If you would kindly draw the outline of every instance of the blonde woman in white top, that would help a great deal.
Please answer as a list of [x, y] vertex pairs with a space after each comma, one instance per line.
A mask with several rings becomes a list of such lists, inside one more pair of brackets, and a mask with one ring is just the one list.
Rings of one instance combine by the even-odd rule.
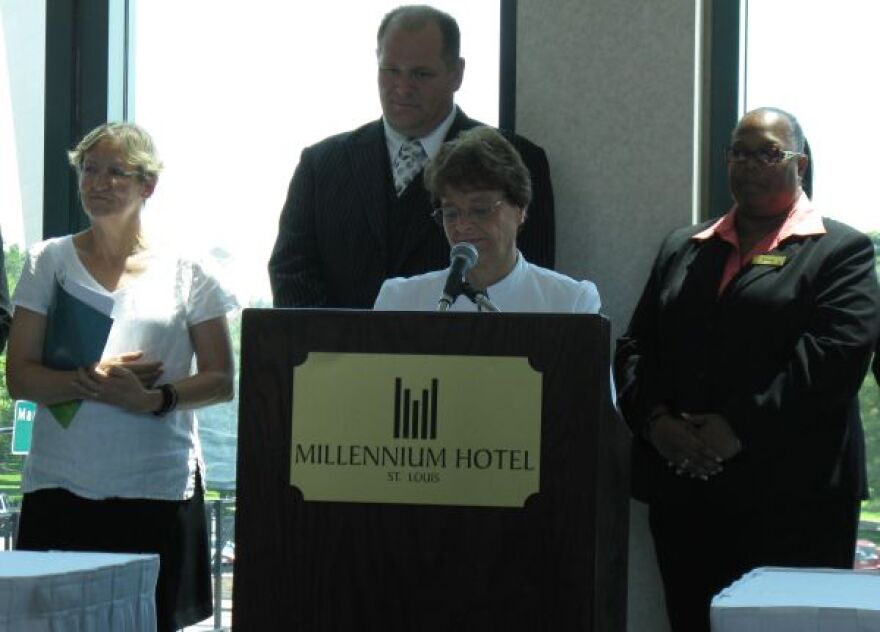
[[[161, 561], [157, 597], [158, 630], [174, 630], [203, 619], [211, 614], [210, 571], [201, 474], [203, 466], [193, 409], [232, 398], [233, 367], [226, 315], [236, 303], [198, 263], [151, 248], [141, 233], [141, 211], [156, 186], [161, 165], [149, 135], [135, 124], [110, 122], [91, 131], [69, 155], [78, 175], [80, 196], [91, 227], [75, 235], [44, 241], [31, 249], [13, 299], [15, 307], [7, 356], [7, 384], [12, 397], [39, 402], [31, 448], [22, 473], [23, 498], [18, 547], [35, 550], [61, 549], [159, 553]], [[80, 286], [111, 299], [113, 324], [101, 359], [96, 365], [58, 371], [42, 363], [47, 316], [57, 283]], [[47, 405], [82, 399], [82, 404], [66, 428], [54, 418]]]

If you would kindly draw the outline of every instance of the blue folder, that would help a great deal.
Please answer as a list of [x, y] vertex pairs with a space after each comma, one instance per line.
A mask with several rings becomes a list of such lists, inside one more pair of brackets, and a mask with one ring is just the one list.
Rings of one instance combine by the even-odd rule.
[[[74, 370], [80, 367], [89, 367], [101, 359], [114, 319], [69, 293], [56, 277], [53, 295], [47, 314], [47, 320], [42, 359], [44, 365], [50, 368], [61, 370]], [[66, 428], [72, 421], [80, 405], [83, 400], [74, 400], [48, 406], [56, 420]]]

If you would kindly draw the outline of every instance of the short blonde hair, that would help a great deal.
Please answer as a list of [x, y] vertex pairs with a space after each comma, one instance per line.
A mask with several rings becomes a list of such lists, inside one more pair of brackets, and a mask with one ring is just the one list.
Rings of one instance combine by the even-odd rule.
[[134, 123], [124, 122], [109, 122], [95, 128], [83, 137], [74, 149], [68, 152], [68, 159], [71, 166], [80, 171], [86, 154], [97, 144], [104, 139], [113, 139], [122, 149], [125, 160], [135, 168], [142, 180], [147, 181], [155, 181], [162, 169], [163, 165], [157, 154], [152, 138], [144, 129]]

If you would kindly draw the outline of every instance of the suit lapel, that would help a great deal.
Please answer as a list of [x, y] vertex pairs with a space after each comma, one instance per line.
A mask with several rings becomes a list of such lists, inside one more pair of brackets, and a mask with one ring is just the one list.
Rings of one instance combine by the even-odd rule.
[[[406, 194], [420, 198], [414, 206], [415, 212], [420, 213], [424, 217], [415, 217], [410, 221], [395, 260], [395, 270], [399, 270], [407, 259], [421, 246], [433, 230], [437, 232], [438, 228], [430, 218], [431, 203], [430, 195], [424, 190], [423, 171], [413, 180], [408, 189], [418, 189], [416, 190], [408, 190]], [[480, 125], [480, 123], [467, 117], [461, 109], [455, 106], [457, 111], [454, 120], [444, 140], [447, 141], [456, 137], [462, 131]]]
[[348, 141], [348, 155], [351, 169], [350, 174], [361, 207], [366, 216], [370, 231], [379, 245], [384, 258], [387, 245], [387, 223], [388, 219], [387, 198], [387, 191], [390, 169], [387, 146], [381, 119], [361, 130]]
[[[712, 239], [702, 242], [698, 241], [692, 242], [692, 247], [684, 251], [684, 264], [688, 273], [682, 276], [677, 275], [665, 282], [671, 287], [677, 283], [681, 286], [671, 293], [689, 297], [688, 301], [696, 303], [713, 303], [717, 298], [725, 262], [729, 254], [731, 246], [726, 242], [719, 239]], [[672, 271], [680, 268], [673, 266]]]

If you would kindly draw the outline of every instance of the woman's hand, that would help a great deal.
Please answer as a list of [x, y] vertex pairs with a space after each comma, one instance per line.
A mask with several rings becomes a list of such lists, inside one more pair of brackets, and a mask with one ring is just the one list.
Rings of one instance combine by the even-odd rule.
[[687, 473], [692, 477], [705, 479], [722, 471], [722, 456], [700, 436], [698, 429], [690, 421], [678, 416], [668, 413], [659, 415], [654, 421], [647, 438], [671, 467], [675, 468], [677, 474]]
[[138, 379], [145, 388], [149, 389], [153, 387], [155, 383], [161, 375], [163, 370], [163, 366], [161, 362], [153, 361], [140, 361], [143, 356], [143, 351], [136, 351], [134, 352], [128, 352], [115, 356], [101, 360], [94, 368], [96, 372], [107, 375], [112, 367], [120, 367], [130, 370]]
[[161, 395], [158, 391], [147, 388], [143, 383], [140, 376], [134, 371], [119, 364], [111, 364], [106, 368], [96, 367], [90, 370], [80, 368], [74, 379], [74, 385], [80, 393], [82, 398], [117, 406], [130, 411], [143, 413], [150, 412], [158, 409], [161, 403]]
[[722, 415], [714, 413], [709, 414], [691, 415], [682, 414], [682, 417], [689, 422], [696, 431], [701, 440], [723, 459], [727, 460], [737, 455], [742, 449], [742, 444], [730, 425]]

